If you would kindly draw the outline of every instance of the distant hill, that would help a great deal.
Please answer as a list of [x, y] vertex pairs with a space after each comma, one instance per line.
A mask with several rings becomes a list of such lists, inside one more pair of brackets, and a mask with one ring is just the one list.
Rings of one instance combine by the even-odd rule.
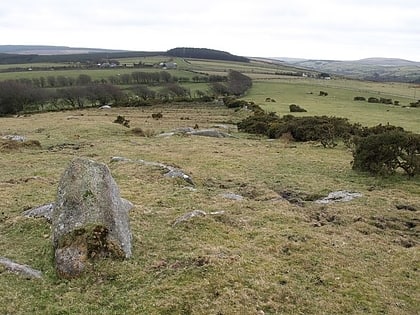
[[116, 50], [93, 48], [77, 48], [65, 46], [59, 46], [37, 45], [0, 45], [0, 53], [14, 54], [35, 55], [57, 55], [80, 54], [111, 52], [122, 52], [127, 50]]
[[274, 58], [274, 59], [283, 61], [284, 63], [303, 68], [315, 70], [356, 79], [384, 82], [388, 81], [399, 82], [419, 82], [420, 78], [420, 62], [411, 61], [402, 59], [392, 58], [369, 58], [353, 61], [325, 60], [306, 60], [287, 58]]
[[43, 62], [82, 62], [99, 60], [104, 59], [110, 59], [125, 58], [149, 56], [160, 55], [172, 57], [207, 59], [245, 62], [249, 62], [249, 58], [233, 55], [228, 52], [204, 48], [177, 48], [171, 49], [165, 52], [159, 51], [146, 52], [142, 51], [135, 51], [117, 50], [90, 48], [76, 48], [64, 46], [30, 45], [0, 45], [0, 64], [36, 63]]
[[30, 45], [0, 45], [0, 64], [40, 63], [45, 62], [61, 63], [62, 62], [90, 62], [95, 63], [105, 59], [131, 58], [148, 56], [163, 55], [167, 53], [156, 51], [152, 52], [138, 51], [114, 50], [93, 48], [76, 48], [64, 46], [31, 45]]

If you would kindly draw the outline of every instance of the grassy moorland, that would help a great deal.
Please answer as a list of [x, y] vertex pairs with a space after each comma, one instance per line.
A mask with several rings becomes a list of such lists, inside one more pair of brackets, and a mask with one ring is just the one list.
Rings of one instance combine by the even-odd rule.
[[[333, 149], [325, 149], [317, 143], [296, 143], [287, 138], [270, 140], [237, 132], [234, 124], [250, 114], [247, 110], [234, 110], [212, 103], [174, 103], [135, 108], [89, 109], [27, 115], [0, 118], [0, 136], [16, 134], [39, 141], [40, 145], [20, 146], [0, 139], [0, 255], [42, 271], [42, 280], [30, 280], [8, 272], [0, 265], [0, 314], [416, 314], [420, 313], [419, 276], [420, 265], [419, 238], [420, 182], [418, 176], [409, 180], [401, 174], [383, 178], [356, 172], [351, 169], [352, 152], [342, 143]], [[134, 204], [130, 217], [133, 240], [133, 258], [123, 261], [104, 260], [95, 262], [91, 271], [78, 279], [60, 280], [54, 271], [50, 224], [42, 219], [24, 218], [21, 213], [26, 209], [54, 201], [59, 178], [71, 160], [79, 155], [108, 164], [123, 196]], [[265, 64], [232, 64], [211, 61], [211, 68], [205, 61], [177, 60], [179, 71], [191, 71], [194, 63], [203, 68], [194, 71], [206, 73], [225, 73], [231, 66], [255, 78], [253, 86], [244, 98], [255, 102], [267, 110], [286, 114], [291, 102], [308, 109], [307, 115], [335, 115], [368, 125], [392, 123], [420, 133], [420, 113], [418, 108], [404, 108], [413, 98], [414, 85], [373, 83], [339, 79], [330, 81], [279, 75]], [[109, 162], [112, 156], [160, 162], [181, 168], [193, 177], [195, 188], [180, 180], [165, 178], [158, 169], [133, 162]], [[193, 136], [158, 137], [160, 133], [181, 127], [193, 127], [197, 124], [199, 128], [217, 127], [235, 137], [217, 138]], [[321, 205], [312, 201], [338, 189], [362, 193], [362, 197], [348, 202]], [[401, 106], [356, 102], [352, 99], [357, 95], [385, 97], [400, 101]], [[175, 218], [194, 210], [204, 210], [208, 215], [173, 226]], [[131, 129], [113, 122], [119, 114], [130, 120]], [[189, 82], [186, 86], [205, 90], [205, 83]], [[243, 200], [226, 199], [226, 192], [242, 196]], [[164, 116], [158, 120], [152, 119], [151, 114], [160, 112]], [[141, 128], [147, 137], [139, 136], [134, 128]], [[320, 90], [329, 92], [327, 97], [317, 96]], [[286, 201], [286, 196], [292, 196], [297, 203]], [[402, 205], [415, 210], [396, 209]], [[265, 102], [268, 96], [276, 101]]]
[[[44, 275], [42, 280], [28, 280], [0, 269], [0, 314], [264, 314], [415, 314], [420, 311], [419, 282], [420, 257], [418, 212], [396, 209], [396, 205], [405, 204], [420, 208], [419, 178], [408, 180], [404, 177], [374, 178], [351, 170], [352, 153], [343, 145], [333, 149], [323, 149], [315, 143], [293, 143], [286, 139], [271, 141], [235, 132], [233, 124], [249, 114], [245, 111], [235, 111], [214, 105], [180, 104], [168, 106], [132, 109], [90, 110], [38, 114], [25, 117], [1, 118], [1, 134], [20, 134], [41, 143], [41, 147], [14, 148], [2, 143], [0, 159], [0, 250], [2, 255], [41, 270]], [[130, 216], [133, 239], [133, 257], [125, 261], [106, 260], [95, 263], [93, 271], [77, 280], [58, 280], [53, 267], [50, 225], [42, 219], [23, 218], [21, 214], [25, 209], [53, 201], [60, 176], [70, 161], [77, 156], [84, 156], [108, 164], [123, 196], [134, 203]], [[160, 162], [179, 167], [192, 176], [197, 190], [190, 189], [185, 182], [164, 178], [159, 170], [129, 162], [109, 163], [112, 155]], [[231, 128], [234, 138], [212, 138], [188, 136], [156, 137], [151, 135], [177, 128], [196, 125], [202, 128], [223, 124]], [[362, 193], [364, 197], [345, 203], [322, 205], [306, 200], [303, 206], [292, 204], [279, 196], [285, 192], [292, 192], [304, 199], [310, 200], [343, 189]], [[224, 213], [196, 218], [174, 227], [172, 223], [178, 216], [193, 210]], [[131, 129], [112, 122], [118, 114], [130, 119]], [[240, 201], [226, 199], [221, 194], [229, 192], [245, 197]], [[141, 128], [151, 137], [140, 137], [131, 131], [136, 127]], [[155, 120], [150, 117], [153, 112], [162, 112], [164, 118]]]

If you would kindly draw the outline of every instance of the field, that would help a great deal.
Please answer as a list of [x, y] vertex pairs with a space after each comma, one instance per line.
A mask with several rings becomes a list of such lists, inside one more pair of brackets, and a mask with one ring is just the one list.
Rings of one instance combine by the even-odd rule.
[[[203, 104], [191, 102], [147, 107], [75, 110], [0, 118], [0, 136], [18, 134], [39, 142], [42, 146], [14, 146], [0, 139], [0, 255], [42, 271], [44, 278], [30, 280], [8, 272], [0, 265], [0, 314], [416, 314], [420, 313], [420, 259], [419, 244], [420, 180], [418, 176], [410, 180], [399, 174], [384, 178], [356, 172], [351, 169], [352, 153], [343, 143], [332, 149], [325, 149], [317, 143], [296, 143], [287, 138], [271, 140], [238, 132], [235, 124], [250, 114], [246, 109], [234, 110], [212, 103]], [[74, 157], [86, 157], [107, 164], [120, 189], [122, 197], [131, 201], [135, 207], [129, 212], [133, 240], [133, 258], [122, 261], [108, 259], [94, 262], [91, 272], [78, 279], [68, 280], [59, 279], [54, 271], [50, 224], [43, 219], [26, 218], [21, 215], [24, 210], [54, 201], [60, 176]], [[289, 103], [299, 104], [308, 110], [307, 115], [336, 115], [368, 125], [390, 122], [420, 133], [420, 109], [353, 101], [354, 95], [391, 97], [405, 105], [412, 101], [413, 85], [379, 84], [339, 79], [332, 81], [278, 76], [274, 79], [255, 79], [253, 87], [244, 98], [255, 102], [270, 111], [287, 114]], [[181, 135], [159, 137], [162, 132], [197, 125], [200, 129], [215, 128], [230, 133], [234, 137], [220, 138]], [[158, 169], [135, 162], [140, 159], [179, 167], [193, 178], [194, 187], [181, 180], [166, 178]], [[313, 201], [340, 190], [362, 193], [362, 197], [346, 202], [319, 204]], [[208, 214], [174, 226], [174, 220], [193, 210], [203, 210]], [[223, 72], [230, 66], [225, 63], [215, 61], [207, 71]], [[130, 120], [130, 129], [113, 122], [119, 114]], [[134, 162], [110, 162], [113, 156], [126, 157]], [[164, 116], [160, 120], [152, 119], [151, 114], [160, 112]], [[141, 128], [148, 137], [138, 136], [134, 128]], [[244, 198], [238, 201], [225, 196], [230, 193]], [[253, 74], [262, 75], [265, 70], [262, 64]], [[327, 97], [317, 96], [320, 90], [329, 92]], [[277, 102], [265, 102], [266, 97], [274, 98]]]

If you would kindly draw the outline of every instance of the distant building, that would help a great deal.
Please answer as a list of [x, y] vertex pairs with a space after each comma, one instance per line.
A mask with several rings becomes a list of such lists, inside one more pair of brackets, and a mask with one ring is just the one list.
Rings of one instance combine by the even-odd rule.
[[161, 62], [159, 65], [161, 68], [165, 70], [170, 69], [176, 69], [177, 67], [177, 63], [171, 62]]

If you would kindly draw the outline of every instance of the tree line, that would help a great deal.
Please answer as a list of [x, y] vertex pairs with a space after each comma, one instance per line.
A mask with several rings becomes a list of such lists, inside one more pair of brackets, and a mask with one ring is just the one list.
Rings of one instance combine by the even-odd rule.
[[232, 95], [239, 96], [252, 86], [252, 79], [236, 71], [230, 71], [227, 77], [209, 76], [207, 80], [223, 80], [223, 82], [211, 82], [209, 91], [196, 91], [193, 96], [190, 90], [182, 86], [167, 72], [162, 71], [158, 73], [142, 72], [133, 72], [130, 77], [130, 87], [123, 89], [117, 85], [103, 80], [94, 82], [91, 77], [85, 74], [81, 74], [73, 81], [64, 81], [64, 77], [55, 77], [47, 78], [37, 84], [32, 80], [27, 79], [0, 81], [0, 116], [16, 114], [24, 110], [29, 111], [68, 108], [83, 108], [87, 106], [93, 106], [111, 104], [118, 106], [138, 106], [149, 105], [155, 101], [164, 101], [194, 99], [207, 100], [220, 96]]

